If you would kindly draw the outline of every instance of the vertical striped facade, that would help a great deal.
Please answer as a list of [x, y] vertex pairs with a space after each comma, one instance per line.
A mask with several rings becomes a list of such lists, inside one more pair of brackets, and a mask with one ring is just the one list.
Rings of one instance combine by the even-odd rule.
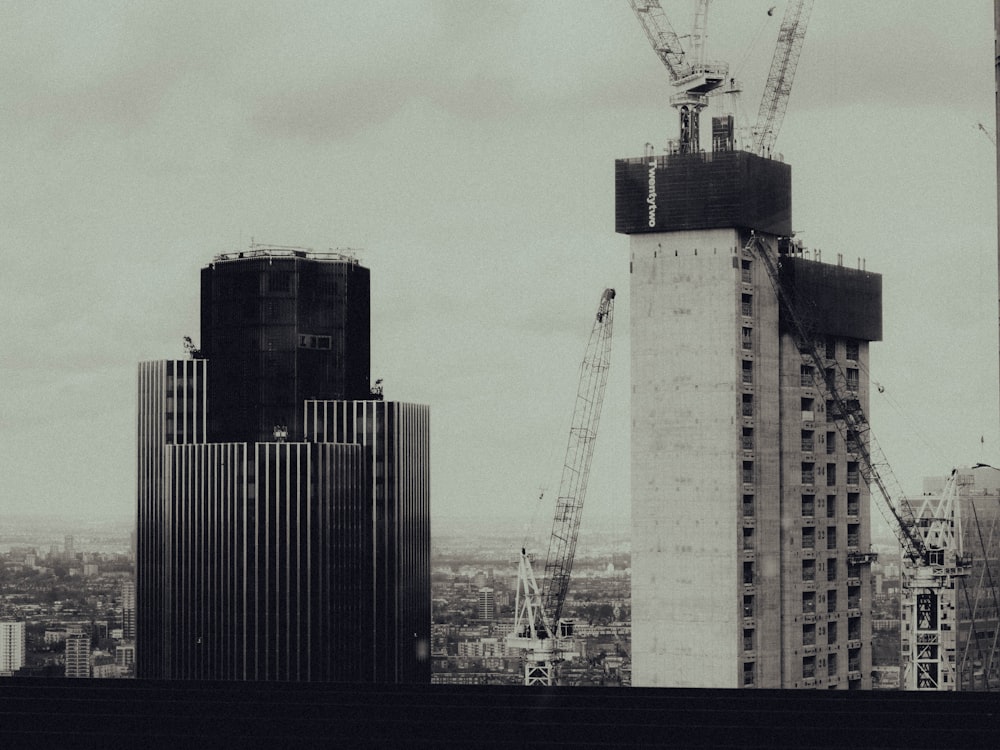
[[206, 438], [208, 361], [195, 359], [141, 362], [138, 367], [138, 406], [137, 411], [136, 628], [139, 641], [137, 677], [164, 677], [169, 675], [167, 600], [171, 570], [169, 559], [171, 527], [164, 495], [164, 446], [204, 443]]
[[255, 489], [248, 504], [247, 527], [247, 678], [259, 680], [310, 681], [371, 681], [365, 649], [371, 639], [364, 594], [368, 575], [367, 557], [368, 535], [365, 523], [369, 499], [362, 448], [358, 445], [294, 443], [257, 443], [255, 447]]
[[371, 603], [372, 643], [367, 645], [371, 650], [374, 682], [430, 682], [430, 513], [429, 406], [381, 401], [306, 401], [305, 408], [306, 437], [309, 441], [355, 443], [363, 446], [370, 473], [371, 510], [365, 524], [370, 530], [370, 576], [368, 596]]
[[165, 447], [165, 531], [168, 553], [164, 615], [167, 625], [165, 636], [167, 651], [165, 678], [196, 679], [242, 679], [245, 674], [246, 613], [244, 590], [246, 578], [246, 544], [245, 539], [247, 483], [245, 443], [169, 445]]
[[429, 411], [426, 406], [372, 401], [306, 403], [309, 443], [206, 443], [207, 360], [144, 362], [139, 367], [137, 638], [137, 674], [145, 678], [390, 682], [429, 682], [430, 575], [429, 478]]

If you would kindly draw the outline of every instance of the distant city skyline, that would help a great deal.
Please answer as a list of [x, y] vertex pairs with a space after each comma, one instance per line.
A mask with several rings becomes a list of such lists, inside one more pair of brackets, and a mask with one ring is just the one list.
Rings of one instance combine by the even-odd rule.
[[[0, 447], [6, 458], [0, 489], [0, 513], [131, 520], [134, 506], [134, 361], [183, 356], [182, 336], [198, 337], [197, 268], [211, 254], [247, 248], [251, 239], [313, 247], [356, 247], [373, 276], [372, 380], [383, 377], [387, 398], [430, 404], [434, 412], [433, 519], [492, 518], [519, 534], [532, 520], [541, 486], [556, 487], [575, 383], [595, 295], [606, 286], [616, 287], [621, 320], [629, 310], [627, 244], [613, 229], [613, 160], [674, 136], [667, 80], [626, 3], [466, 4], [429, 1], [409, 4], [283, 5], [280, 10], [226, 3], [100, 10], [82, 6], [13, 3], [0, 36], [9, 79], [2, 94], [5, 240], [0, 309], [5, 321], [0, 402]], [[906, 492], [919, 493], [923, 477], [981, 460], [1000, 464], [997, 412], [995, 173], [993, 147], [978, 125], [994, 130], [993, 28], [988, 0], [954, 4], [850, 1], [816, 5], [777, 148], [793, 167], [795, 228], [806, 245], [883, 275], [885, 283], [885, 342], [872, 347], [872, 425]], [[622, 327], [616, 332], [609, 385], [583, 524], [613, 524], [628, 516], [629, 342]], [[709, 22], [709, 55], [730, 60], [747, 84], [744, 108], [753, 116], [780, 20], [768, 1], [714, 5]], [[664, 3], [682, 28], [689, 23], [689, 3]], [[548, 526], [552, 507], [546, 500], [535, 525]]]

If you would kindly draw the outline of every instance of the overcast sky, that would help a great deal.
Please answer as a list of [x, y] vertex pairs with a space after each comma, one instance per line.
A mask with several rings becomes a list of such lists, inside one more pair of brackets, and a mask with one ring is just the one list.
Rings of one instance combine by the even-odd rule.
[[[603, 287], [618, 288], [613, 362], [584, 523], [627, 529], [629, 470], [628, 239], [613, 232], [613, 162], [677, 135], [667, 76], [625, 0], [214, 2], [4, 2], [0, 33], [1, 215], [0, 511], [129, 519], [134, 513], [136, 363], [183, 355], [182, 336], [198, 339], [199, 271], [217, 253], [245, 248], [251, 240], [315, 248], [353, 247], [372, 272], [372, 376], [384, 378], [387, 398], [431, 404], [433, 519], [481, 516], [510, 523], [513, 536], [530, 524], [547, 532], [554, 497], [537, 506], [539, 487], [557, 488], [581, 357]], [[872, 376], [886, 391], [872, 400], [872, 425], [905, 490], [919, 492], [922, 477], [981, 460], [1000, 464], [998, 413], [996, 178], [993, 146], [977, 124], [994, 129], [992, 2], [818, 0], [814, 9], [778, 147], [793, 169], [794, 226], [807, 245], [884, 275], [884, 342], [872, 346]], [[709, 57], [729, 61], [746, 85], [744, 108], [755, 115], [785, 3], [718, 0], [709, 15]], [[680, 34], [689, 28], [694, 3], [664, 0]]]

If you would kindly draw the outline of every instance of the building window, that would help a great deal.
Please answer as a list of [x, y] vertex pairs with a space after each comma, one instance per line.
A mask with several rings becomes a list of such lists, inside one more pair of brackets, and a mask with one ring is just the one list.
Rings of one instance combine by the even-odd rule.
[[801, 462], [801, 483], [808, 485], [814, 483], [814, 463], [810, 462]]
[[752, 484], [754, 481], [754, 463], [751, 461], [742, 461], [742, 479], [744, 484]]
[[815, 496], [810, 494], [811, 495], [802, 495], [801, 501], [802, 513], [802, 517], [813, 517], [815, 513]]
[[742, 260], [741, 265], [741, 278], [743, 283], [752, 283], [751, 261], [747, 260]]
[[752, 316], [752, 295], [745, 293], [741, 295], [741, 314], [748, 317]]
[[829, 590], [827, 594], [827, 613], [834, 613], [837, 609], [837, 590]]
[[855, 461], [849, 461], [847, 465], [847, 475], [846, 479], [848, 485], [858, 485], [860, 476], [859, 473], [859, 463]]
[[848, 586], [848, 601], [847, 605], [849, 610], [859, 609], [861, 605], [861, 599], [860, 586]]
[[742, 449], [745, 451], [752, 451], [754, 448], [754, 437], [753, 428], [747, 427], [742, 428], [741, 443]]
[[803, 452], [813, 452], [815, 448], [814, 439], [814, 432], [811, 430], [802, 430], [801, 437], [801, 447]]
[[753, 394], [742, 394], [741, 412], [743, 417], [753, 417], [754, 411]]
[[827, 558], [827, 578], [828, 582], [832, 582], [837, 580], [837, 558]]
[[858, 341], [854, 340], [850, 340], [846, 342], [846, 358], [849, 360], [858, 361], [860, 357], [860, 345]]
[[815, 677], [815, 656], [807, 656], [802, 659], [803, 679], [810, 679]]
[[742, 529], [743, 535], [743, 551], [752, 551], [754, 548], [754, 529], [751, 527]]
[[328, 350], [332, 349], [332, 340], [331, 336], [323, 335], [299, 334], [298, 339], [298, 348]]
[[829, 423], [841, 418], [840, 415], [839, 410], [833, 400], [827, 400], [825, 405], [826, 407], [826, 421]]
[[855, 641], [861, 639], [861, 617], [852, 617], [848, 619], [848, 640]]
[[826, 466], [826, 482], [827, 486], [833, 486], [837, 484], [836, 477], [836, 464], [828, 463]]
[[754, 581], [754, 565], [753, 561], [743, 562], [743, 583], [746, 585], [753, 585]]
[[860, 649], [850, 649], [848, 652], [849, 663], [848, 668], [850, 672], [857, 672], [861, 670], [860, 661]]
[[826, 454], [834, 454], [836, 451], [836, 432], [826, 432]]
[[848, 536], [847, 543], [848, 547], [858, 547], [860, 543], [860, 524], [848, 524]]
[[804, 614], [811, 614], [816, 612], [816, 595], [814, 591], [802, 592], [802, 610]]
[[752, 328], [743, 326], [741, 330], [741, 335], [742, 347], [744, 350], [748, 350], [752, 349]]
[[827, 549], [832, 550], [837, 548], [837, 526], [827, 526]]
[[850, 428], [847, 433], [847, 438], [845, 448], [847, 453], [858, 453], [859, 445], [856, 433]]
[[836, 676], [837, 672], [837, 653], [830, 653], [827, 658], [827, 670], [828, 676]]
[[860, 511], [860, 494], [856, 492], [847, 494], [847, 516], [858, 516]]
[[816, 628], [815, 624], [807, 623], [802, 626], [802, 642], [803, 646], [811, 646], [816, 644]]
[[848, 390], [856, 392], [859, 390], [859, 385], [860, 381], [859, 374], [859, 370], [854, 368], [846, 368], [846, 381]]
[[837, 621], [830, 621], [827, 625], [827, 645], [835, 645], [837, 641]]
[[755, 511], [754, 502], [754, 496], [744, 494], [742, 500], [742, 511], [744, 517], [752, 517]]
[[750, 686], [754, 685], [755, 667], [754, 662], [748, 662], [743, 664], [743, 682], [744, 686]]
[[826, 514], [828, 518], [836, 518], [837, 499], [836, 495], [828, 495], [826, 499], [827, 505], [826, 510]]
[[743, 629], [743, 647], [744, 651], [754, 651], [754, 629]]
[[802, 580], [805, 582], [811, 582], [815, 581], [816, 575], [816, 561], [813, 559], [802, 560]]
[[746, 385], [753, 385], [753, 361], [743, 360], [742, 363], [742, 383]]
[[811, 422], [815, 419], [814, 408], [814, 401], [810, 398], [803, 398], [801, 401], [801, 416], [803, 421]]
[[754, 595], [744, 595], [743, 600], [743, 614], [744, 618], [754, 618]]
[[811, 527], [805, 527], [802, 531], [802, 549], [815, 549], [815, 529]]
[[800, 387], [810, 387], [814, 385], [813, 379], [814, 367], [807, 365], [800, 365]]

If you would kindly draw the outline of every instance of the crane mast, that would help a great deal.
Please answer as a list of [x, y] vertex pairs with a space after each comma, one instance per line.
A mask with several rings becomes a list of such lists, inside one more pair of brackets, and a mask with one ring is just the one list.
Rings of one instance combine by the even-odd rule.
[[525, 549], [521, 550], [513, 632], [508, 639], [508, 646], [525, 649], [525, 684], [552, 684], [554, 663], [571, 654], [567, 640], [571, 632], [560, 623], [570, 578], [610, 363], [615, 291], [609, 287], [602, 294], [581, 368], [579, 382], [546, 560], [544, 591], [536, 582], [530, 558]]
[[[680, 127], [678, 149], [679, 153], [694, 153], [700, 151], [699, 120], [701, 111], [708, 105], [708, 96], [719, 91], [729, 76], [729, 65], [722, 62], [705, 62], [705, 45], [709, 0], [698, 0], [692, 32], [689, 37], [689, 50], [685, 52], [681, 40], [671, 24], [658, 0], [629, 0], [632, 9], [654, 50], [667, 70], [671, 83], [679, 91], [671, 97], [670, 103], [678, 112]], [[814, 0], [792, 0], [787, 6], [779, 32], [756, 123], [751, 130], [751, 151], [763, 156], [770, 155], [783, 120]]]
[[699, 120], [701, 111], [708, 103], [708, 94], [722, 86], [728, 75], [728, 64], [719, 62], [709, 63], [704, 60], [704, 47], [709, 0], [699, 0], [695, 18], [694, 30], [691, 36], [691, 56], [686, 54], [677, 35], [669, 21], [658, 0], [629, 0], [634, 13], [642, 26], [651, 45], [667, 69], [672, 85], [679, 91], [669, 99], [671, 104], [678, 112], [680, 127], [679, 149], [681, 153], [694, 153], [700, 150]]
[[[959, 474], [953, 471], [940, 497], [924, 497], [916, 511], [902, 491], [841, 366], [834, 360], [824, 360], [816, 346], [816, 333], [810, 323], [808, 301], [798, 299], [782, 283], [778, 261], [761, 237], [753, 232], [746, 246], [763, 264], [778, 300], [783, 318], [789, 323], [803, 358], [808, 364], [817, 389], [829, 396], [833, 422], [850, 452], [857, 455], [859, 472], [868, 487], [874, 483], [879, 507], [897, 538], [902, 551], [902, 631], [903, 685], [910, 690], [956, 690], [958, 686], [955, 655], [957, 630], [956, 581], [971, 572], [971, 561], [962, 551], [961, 528], [956, 499]], [[875, 559], [872, 553], [857, 551], [848, 556], [848, 565], [868, 564]]]
[[814, 0], [797, 0], [788, 4], [782, 21], [764, 92], [759, 107], [756, 124], [752, 130], [752, 151], [763, 156], [769, 155], [773, 147], [783, 120]]

